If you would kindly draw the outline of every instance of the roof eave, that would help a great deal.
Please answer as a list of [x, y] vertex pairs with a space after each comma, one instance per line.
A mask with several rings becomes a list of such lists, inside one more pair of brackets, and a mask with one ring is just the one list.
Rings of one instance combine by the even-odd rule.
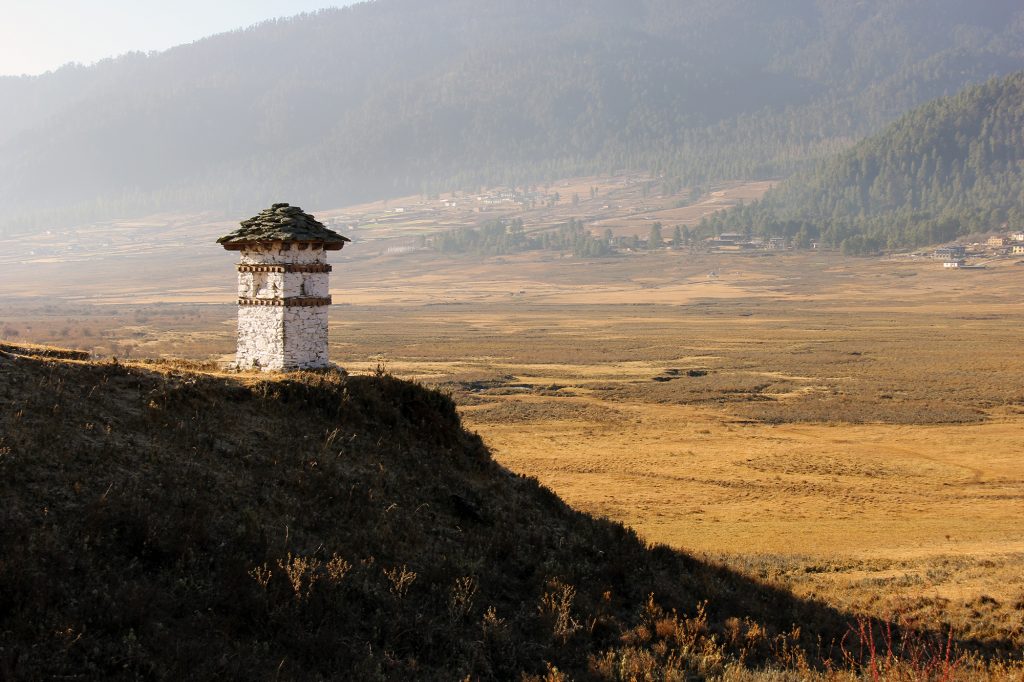
[[301, 240], [288, 240], [274, 239], [220, 242], [226, 250], [233, 251], [237, 251], [252, 247], [256, 245], [265, 244], [296, 244], [315, 245], [319, 246], [325, 250], [341, 250], [344, 246], [350, 240], [346, 238], [341, 241]]

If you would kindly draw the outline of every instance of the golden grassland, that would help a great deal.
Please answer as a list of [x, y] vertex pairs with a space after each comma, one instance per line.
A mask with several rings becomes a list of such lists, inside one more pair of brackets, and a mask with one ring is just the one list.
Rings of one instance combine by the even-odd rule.
[[461, 424], [451, 398], [377, 371], [365, 377], [332, 370], [272, 375], [218, 371], [216, 363], [182, 360], [132, 362], [83, 360], [83, 352], [36, 345], [0, 344], [0, 469], [5, 501], [2, 632], [3, 671], [11, 679], [114, 675], [257, 679], [268, 677], [388, 679], [658, 680], [946, 680], [1020, 680], [1024, 670], [1011, 632], [982, 638], [947, 625], [948, 613], [901, 614], [882, 622], [777, 588], [761, 562], [736, 570], [645, 542], [622, 525], [574, 511], [531, 478], [510, 475]]
[[[721, 560], [809, 594], [874, 611], [940, 609], [966, 629], [1022, 633], [1024, 534], [1024, 358], [1020, 352], [1021, 310], [1019, 300], [1024, 268], [1011, 263], [981, 271], [950, 273], [934, 264], [847, 260], [826, 253], [756, 258], [662, 254], [579, 268], [573, 263], [459, 262], [418, 275], [423, 287], [382, 286], [364, 303], [334, 307], [331, 353], [352, 372], [368, 371], [383, 363], [391, 372], [452, 391], [467, 424], [483, 436], [503, 465], [537, 477], [577, 508], [627, 522], [648, 538]], [[77, 306], [26, 303], [3, 311], [7, 334], [139, 357], [171, 356], [226, 357], [232, 349], [232, 306]], [[500, 293], [500, 282], [515, 282], [516, 274], [532, 284]], [[455, 300], [431, 305], [431, 287]], [[488, 268], [491, 280], [476, 289], [474, 276]]]
[[[982, 270], [950, 272], [934, 261], [847, 259], [833, 253], [713, 254], [666, 252], [587, 261], [545, 253], [481, 260], [422, 253], [392, 256], [368, 238], [348, 247], [333, 276], [332, 357], [351, 372], [386, 370], [451, 391], [468, 426], [480, 433], [503, 465], [537, 478], [579, 509], [627, 522], [651, 542], [664, 542], [835, 604], [877, 614], [939, 615], [970, 637], [1024, 639], [1024, 440], [1023, 265], [1007, 259]], [[234, 348], [231, 257], [214, 250], [178, 274], [154, 268], [152, 286], [135, 299], [120, 281], [100, 280], [86, 266], [50, 300], [25, 297], [40, 285], [8, 272], [0, 312], [0, 337], [89, 348], [106, 355], [227, 359]]]

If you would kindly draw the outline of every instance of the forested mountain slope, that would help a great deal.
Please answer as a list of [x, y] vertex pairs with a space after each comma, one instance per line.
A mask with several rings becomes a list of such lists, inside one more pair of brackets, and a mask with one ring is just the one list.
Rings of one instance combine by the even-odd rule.
[[706, 231], [739, 229], [769, 235], [800, 235], [803, 239], [820, 237], [829, 246], [841, 246], [853, 253], [873, 252], [885, 248], [934, 244], [967, 234], [1001, 229], [1004, 222], [1017, 229], [1024, 225], [1024, 71], [930, 102], [898, 120], [885, 130], [821, 165], [813, 171], [795, 176], [767, 194], [762, 201], [712, 218], [704, 227]]
[[148, 56], [137, 54], [36, 77], [0, 79], [0, 196], [7, 230], [41, 228], [48, 222], [183, 207], [242, 211], [265, 203], [267, 196], [294, 196], [311, 205], [336, 205], [373, 196], [496, 182], [534, 181], [579, 172], [630, 168], [660, 170], [684, 182], [777, 175], [878, 128], [919, 103], [1024, 66], [1024, 8], [1012, 0], [964, 3], [959, 0], [788, 0], [779, 4], [748, 0], [527, 0], [511, 3], [497, 0], [381, 1], [266, 23]]

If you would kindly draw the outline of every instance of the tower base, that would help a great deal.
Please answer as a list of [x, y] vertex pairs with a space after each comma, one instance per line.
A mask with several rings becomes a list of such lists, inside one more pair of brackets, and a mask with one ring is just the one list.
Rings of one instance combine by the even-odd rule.
[[328, 355], [328, 307], [245, 306], [238, 309], [238, 342], [235, 365], [240, 369], [259, 369], [267, 371], [283, 371], [325, 368], [330, 366]]

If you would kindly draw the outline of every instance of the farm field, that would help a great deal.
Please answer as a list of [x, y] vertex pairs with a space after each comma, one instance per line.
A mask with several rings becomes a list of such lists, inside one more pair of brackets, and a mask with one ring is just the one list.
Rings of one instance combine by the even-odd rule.
[[[935, 261], [846, 258], [831, 252], [720, 254], [663, 251], [587, 261], [543, 252], [484, 259], [388, 251], [369, 238], [347, 247], [333, 277], [332, 358], [352, 372], [386, 371], [451, 391], [468, 426], [482, 435], [499, 461], [515, 472], [537, 477], [576, 508], [626, 522], [652, 543], [665, 543], [725, 563], [804, 595], [886, 616], [897, 611], [919, 618], [943, 618], [972, 636], [1024, 638], [1024, 376], [1022, 340], [1024, 266], [1009, 258], [978, 270], [947, 272]], [[70, 282], [55, 279], [55, 295], [31, 296], [39, 284], [9, 271], [0, 280], [0, 338], [94, 349], [100, 355], [228, 360], [234, 344], [232, 256], [215, 250], [188, 266], [172, 259], [150, 271], [152, 286], [145, 290], [88, 274], [101, 265], [89, 259]], [[394, 227], [396, 244], [409, 233]]]

